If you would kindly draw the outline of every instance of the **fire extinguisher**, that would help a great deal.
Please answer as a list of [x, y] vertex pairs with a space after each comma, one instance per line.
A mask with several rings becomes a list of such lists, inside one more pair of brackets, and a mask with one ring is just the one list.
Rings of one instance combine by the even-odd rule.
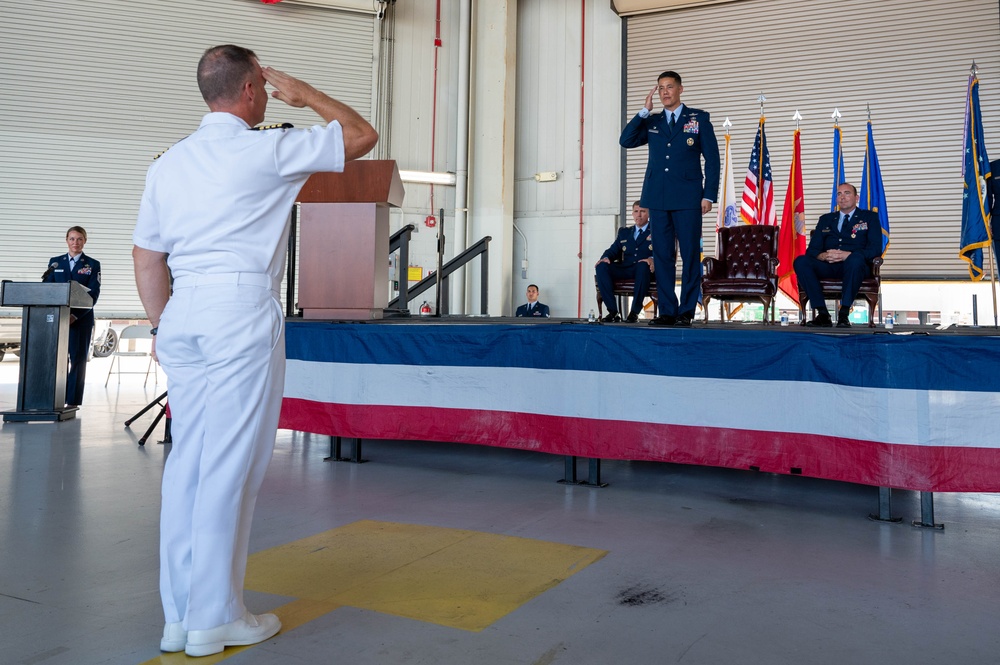
[[431, 307], [427, 301], [425, 301], [421, 304], [419, 312], [421, 316], [430, 316], [432, 313]]

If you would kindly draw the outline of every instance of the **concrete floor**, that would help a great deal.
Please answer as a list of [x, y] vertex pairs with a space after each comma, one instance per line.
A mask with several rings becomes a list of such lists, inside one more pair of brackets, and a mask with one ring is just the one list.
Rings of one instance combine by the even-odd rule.
[[[281, 430], [256, 513], [250, 552], [257, 553], [363, 521], [458, 529], [591, 548], [608, 554], [518, 604], [479, 631], [346, 604], [314, 615], [259, 646], [225, 654], [228, 663], [588, 664], [593, 663], [773, 664], [778, 663], [976, 664], [1000, 662], [1000, 496], [971, 494], [936, 494], [936, 520], [947, 525], [943, 532], [913, 528], [909, 522], [920, 517], [918, 493], [894, 491], [892, 513], [905, 519], [900, 525], [866, 520], [877, 509], [875, 488], [797, 477], [654, 463], [605, 462], [605, 489], [561, 485], [563, 459], [542, 454], [453, 444], [366, 441], [367, 464], [329, 463], [327, 438]], [[163, 621], [157, 591], [158, 484], [169, 446], [134, 443], [150, 419], [144, 416], [130, 433], [122, 424], [164, 388], [141, 388], [142, 377], [124, 376], [121, 386], [102, 387], [109, 360], [92, 361], [85, 405], [76, 420], [55, 424], [6, 423], [0, 431], [0, 663], [36, 665], [170, 663], [185, 662], [183, 655], [159, 655], [158, 644]], [[17, 360], [0, 362], [0, 411], [14, 408]], [[436, 584], [412, 582], [397, 589], [399, 603], [434, 600]], [[366, 565], [368, 553], [345, 552], [340, 566], [318, 574], [348, 577]], [[248, 590], [251, 611], [269, 611], [295, 598]], [[533, 561], [505, 561], [488, 575], [504, 584], [507, 568]], [[430, 571], [442, 579], [462, 571]]]

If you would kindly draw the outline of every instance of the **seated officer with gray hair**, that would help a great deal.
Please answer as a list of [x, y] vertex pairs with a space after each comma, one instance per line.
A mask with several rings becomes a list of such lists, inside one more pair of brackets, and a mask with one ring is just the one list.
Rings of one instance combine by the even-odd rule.
[[806, 253], [796, 258], [793, 267], [799, 282], [808, 297], [810, 306], [818, 312], [813, 320], [805, 324], [812, 327], [833, 327], [833, 322], [824, 300], [820, 279], [843, 279], [840, 305], [838, 310], [837, 327], [850, 327], [849, 313], [863, 280], [871, 274], [871, 261], [882, 253], [882, 231], [878, 216], [873, 212], [857, 208], [858, 198], [857, 190], [852, 184], [843, 183], [838, 186], [837, 199], [839, 210], [821, 216], [812, 234]]

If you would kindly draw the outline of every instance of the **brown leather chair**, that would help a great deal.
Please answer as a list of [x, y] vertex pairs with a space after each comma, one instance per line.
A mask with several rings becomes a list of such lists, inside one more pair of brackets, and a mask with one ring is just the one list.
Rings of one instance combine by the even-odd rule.
[[[876, 257], [871, 263], [871, 275], [862, 281], [858, 294], [858, 298], [864, 298], [868, 305], [868, 313], [869, 327], [874, 328], [876, 324], [874, 314], [878, 304], [880, 295], [880, 267], [884, 261], [882, 257]], [[823, 291], [823, 299], [840, 301], [842, 288], [842, 281], [838, 279], [821, 279], [820, 283]], [[800, 321], [804, 324], [806, 320], [806, 311], [807, 295], [800, 284], [799, 296]], [[834, 308], [834, 320], [836, 317], [836, 308]]]
[[[631, 298], [634, 292], [634, 279], [613, 280], [613, 292], [617, 300], [617, 311], [628, 313], [626, 305], [626, 299]], [[654, 308], [653, 315], [656, 316], [657, 312], [657, 298], [655, 274], [652, 275], [647, 296], [652, 300]], [[596, 275], [595, 280], [596, 298], [598, 310], [598, 318], [603, 317], [603, 300], [599, 289], [596, 289]]]
[[739, 302], [758, 301], [764, 304], [763, 324], [770, 322], [771, 304], [777, 293], [777, 267], [779, 262], [777, 254], [779, 226], [762, 225], [739, 225], [720, 229], [718, 236], [718, 257], [707, 257], [703, 259], [702, 296], [706, 323], [708, 319], [708, 303], [714, 299], [723, 302]]

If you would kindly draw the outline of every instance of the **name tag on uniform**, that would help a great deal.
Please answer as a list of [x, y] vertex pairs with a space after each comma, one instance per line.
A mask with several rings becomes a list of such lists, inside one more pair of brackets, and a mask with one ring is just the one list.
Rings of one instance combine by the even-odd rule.
[[62, 269], [57, 269], [53, 272], [60, 273], [64, 272], [64, 270]]
[[648, 129], [648, 133], [659, 133], [658, 129], [655, 127], [651, 127]]

